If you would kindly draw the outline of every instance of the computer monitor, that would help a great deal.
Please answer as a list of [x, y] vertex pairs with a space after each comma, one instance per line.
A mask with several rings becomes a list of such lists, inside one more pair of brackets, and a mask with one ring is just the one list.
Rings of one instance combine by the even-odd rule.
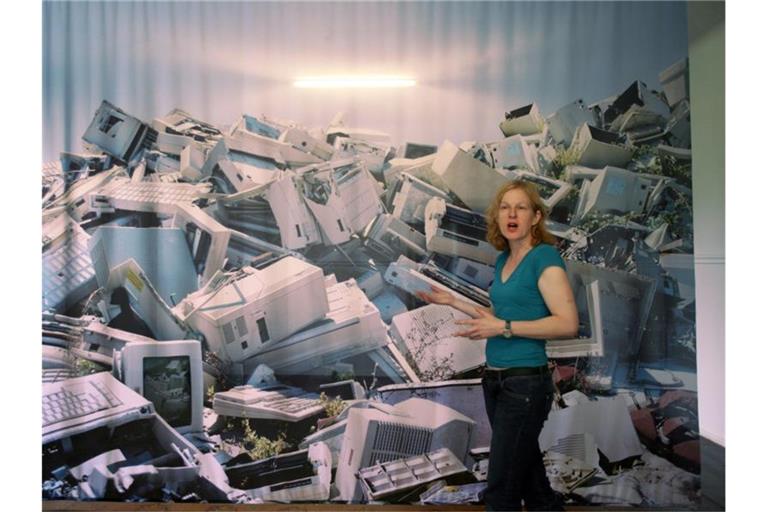
[[103, 317], [111, 319], [118, 314], [110, 311], [109, 299], [116, 288], [123, 286], [128, 293], [131, 306], [142, 320], [146, 323], [157, 340], [174, 340], [191, 338], [190, 328], [174, 314], [141, 267], [135, 260], [131, 258], [109, 269], [109, 274], [106, 284], [102, 285], [105, 300], [101, 304]]
[[478, 160], [449, 141], [445, 141], [440, 147], [432, 164], [432, 170], [470, 209], [476, 212], [483, 212], [491, 202], [497, 190], [509, 180], [503, 173]]
[[185, 297], [199, 288], [198, 278], [195, 271], [195, 262], [192, 257], [190, 244], [187, 240], [188, 234], [179, 228], [148, 227], [144, 228], [117, 226], [100, 226], [94, 232], [88, 243], [90, 255], [98, 284], [103, 287], [107, 284], [110, 270], [128, 259], [133, 259], [146, 274], [149, 280], [166, 303], [172, 305], [180, 301]]
[[613, 166], [622, 167], [628, 163], [632, 157], [633, 148], [626, 143], [626, 137], [618, 133], [600, 129], [585, 123], [578, 128], [573, 138], [570, 149], [578, 155], [577, 163], [584, 166], [598, 168], [605, 166]]
[[341, 500], [359, 501], [363, 494], [357, 474], [360, 469], [410, 456], [423, 454], [442, 448], [447, 448], [462, 462], [467, 456], [475, 424], [474, 420], [450, 408], [432, 401], [419, 398], [411, 398], [394, 406], [374, 402], [369, 409], [351, 409], [348, 416], [335, 482]]
[[582, 185], [581, 195], [585, 198], [580, 198], [575, 215], [577, 219], [587, 215], [592, 212], [599, 212], [617, 214], [623, 214], [631, 212], [639, 213], [644, 211], [649, 197], [657, 183], [646, 175], [629, 171], [617, 167], [605, 166], [588, 185]]
[[499, 126], [503, 134], [508, 137], [516, 134], [523, 135], [530, 135], [541, 131], [545, 123], [541, 115], [536, 102], [523, 106], [505, 113], [505, 120], [501, 122]]
[[113, 354], [113, 371], [123, 383], [152, 402], [156, 411], [169, 424], [181, 433], [202, 432], [203, 387], [202, 354], [200, 342], [196, 340], [176, 340], [153, 343], [131, 342]]
[[196, 272], [200, 276], [200, 280], [203, 284], [208, 281], [216, 271], [222, 269], [225, 261], [227, 248], [230, 237], [230, 230], [222, 225], [200, 208], [194, 205], [179, 205], [173, 220], [173, 225], [181, 229], [184, 233], [185, 238], [191, 252]]

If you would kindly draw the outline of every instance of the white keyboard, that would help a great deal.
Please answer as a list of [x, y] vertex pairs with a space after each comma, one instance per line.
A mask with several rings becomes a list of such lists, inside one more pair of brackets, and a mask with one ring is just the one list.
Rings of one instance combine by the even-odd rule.
[[87, 382], [86, 384], [69, 387], [64, 385], [58, 390], [43, 396], [42, 403], [43, 427], [54, 423], [83, 416], [112, 407], [122, 405], [122, 401], [118, 398], [101, 382]]

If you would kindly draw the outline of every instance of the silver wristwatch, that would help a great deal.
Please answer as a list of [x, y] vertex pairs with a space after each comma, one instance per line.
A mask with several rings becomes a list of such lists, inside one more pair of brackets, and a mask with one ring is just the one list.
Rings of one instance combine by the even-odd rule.
[[502, 333], [505, 338], [511, 338], [512, 336], [511, 323], [509, 320], [505, 320], [504, 328], [503, 333]]

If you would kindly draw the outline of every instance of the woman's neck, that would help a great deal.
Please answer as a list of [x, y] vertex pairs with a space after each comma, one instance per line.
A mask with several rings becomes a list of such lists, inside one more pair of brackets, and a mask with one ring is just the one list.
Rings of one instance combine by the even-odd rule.
[[533, 246], [532, 240], [529, 236], [528, 238], [521, 240], [517, 241], [509, 241], [509, 249], [510, 259], [514, 259], [520, 257], [529, 251]]

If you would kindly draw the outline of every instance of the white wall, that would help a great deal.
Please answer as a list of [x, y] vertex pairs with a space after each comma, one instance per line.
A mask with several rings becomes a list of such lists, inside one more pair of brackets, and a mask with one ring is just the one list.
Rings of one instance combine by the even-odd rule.
[[697, 364], [700, 432], [703, 436], [725, 447], [725, 94], [725, 2], [690, 2], [688, 13], [689, 51], [693, 162], [693, 196], [697, 333]]

